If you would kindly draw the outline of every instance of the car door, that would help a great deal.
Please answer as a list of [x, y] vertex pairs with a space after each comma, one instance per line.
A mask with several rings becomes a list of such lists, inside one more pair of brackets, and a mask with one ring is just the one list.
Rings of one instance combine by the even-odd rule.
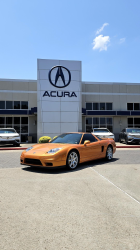
[[[95, 159], [99, 157], [101, 153], [101, 149], [100, 140], [99, 142], [93, 134], [84, 134], [81, 142], [80, 153], [81, 159], [82, 159], [86, 161]], [[90, 141], [90, 143], [85, 145], [84, 146], [84, 141], [86, 141], [86, 140]]]

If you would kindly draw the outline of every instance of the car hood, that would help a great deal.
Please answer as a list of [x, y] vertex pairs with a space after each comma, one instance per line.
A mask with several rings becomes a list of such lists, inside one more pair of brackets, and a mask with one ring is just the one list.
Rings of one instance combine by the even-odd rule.
[[0, 133], [0, 137], [12, 137], [19, 136], [19, 134], [17, 133]]
[[69, 148], [71, 144], [67, 144], [51, 143], [44, 143], [43, 144], [39, 144], [33, 145], [33, 148], [25, 153], [28, 154], [33, 154], [31, 153], [35, 152], [39, 155], [45, 154], [46, 153], [50, 150], [56, 148]]

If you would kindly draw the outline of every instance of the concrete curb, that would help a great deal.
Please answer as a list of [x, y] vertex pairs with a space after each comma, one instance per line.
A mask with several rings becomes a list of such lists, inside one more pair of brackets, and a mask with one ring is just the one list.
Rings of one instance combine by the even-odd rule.
[[26, 150], [28, 148], [22, 148], [24, 147], [19, 148], [13, 147], [15, 148], [0, 148], [0, 150]]

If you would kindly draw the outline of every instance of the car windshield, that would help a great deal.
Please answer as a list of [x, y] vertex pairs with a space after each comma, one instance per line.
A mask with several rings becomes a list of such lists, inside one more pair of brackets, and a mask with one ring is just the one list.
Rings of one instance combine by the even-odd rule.
[[108, 133], [109, 132], [108, 129], [94, 129], [94, 132], [103, 133]]
[[9, 133], [15, 133], [17, 132], [13, 129], [0, 129], [0, 133], [6, 134]]
[[81, 139], [82, 134], [78, 134], [74, 133], [73, 134], [71, 133], [67, 134], [62, 134], [57, 137], [50, 142], [51, 143], [57, 143], [72, 144], [79, 144]]
[[127, 133], [140, 133], [140, 129], [127, 129]]

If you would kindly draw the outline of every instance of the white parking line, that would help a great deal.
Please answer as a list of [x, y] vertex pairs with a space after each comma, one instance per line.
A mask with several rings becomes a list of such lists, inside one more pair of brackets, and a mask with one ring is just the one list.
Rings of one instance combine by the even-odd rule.
[[126, 192], [117, 186], [112, 182], [108, 179], [102, 175], [97, 171], [91, 167], [90, 166], [91, 170], [93, 170], [95, 172], [104, 179], [106, 180], [118, 189], [132, 199], [139, 204], [140, 204], [140, 202], [134, 198]]

